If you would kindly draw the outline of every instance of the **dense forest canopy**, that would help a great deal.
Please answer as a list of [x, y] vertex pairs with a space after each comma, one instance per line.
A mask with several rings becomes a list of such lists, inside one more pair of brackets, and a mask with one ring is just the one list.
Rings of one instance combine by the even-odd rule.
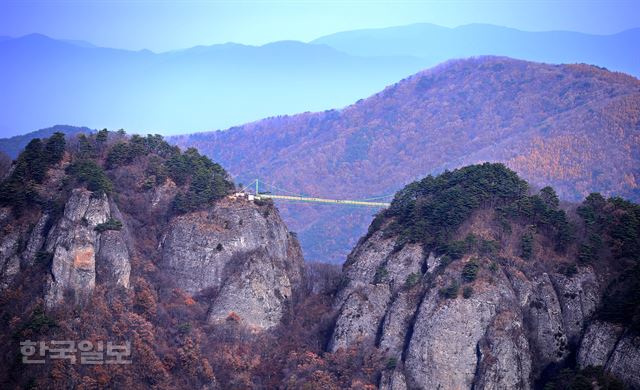
[[111, 193], [114, 189], [111, 177], [117, 169], [133, 165], [146, 165], [142, 187], [148, 189], [164, 185], [167, 180], [171, 180], [183, 190], [178, 193], [173, 202], [173, 209], [177, 214], [195, 210], [230, 193], [234, 186], [227, 173], [221, 166], [202, 155], [194, 147], [181, 152], [180, 148], [169, 144], [159, 135], [149, 135], [145, 137], [137, 135], [127, 136], [124, 131], [110, 132], [105, 129], [92, 134], [80, 134], [72, 139], [72, 145], [66, 145], [64, 134], [59, 132], [44, 140], [37, 138], [32, 139], [18, 158], [11, 173], [0, 185], [0, 205], [12, 207], [16, 212], [20, 212], [31, 204], [43, 202], [37, 187], [42, 185], [48, 170], [63, 159], [66, 147], [69, 152], [69, 163], [65, 168], [67, 189], [77, 184], [81, 184], [98, 196]]

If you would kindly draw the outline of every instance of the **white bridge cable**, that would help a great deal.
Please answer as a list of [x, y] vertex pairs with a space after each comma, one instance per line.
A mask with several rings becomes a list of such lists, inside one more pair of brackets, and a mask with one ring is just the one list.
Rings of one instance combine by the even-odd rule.
[[[287, 190], [283, 188], [278, 187], [272, 184], [261, 181], [259, 182], [263, 184], [268, 188], [270, 187], [274, 189], [290, 194], [288, 195], [303, 197], [320, 197], [318, 196], [311, 196], [302, 194], [292, 191]], [[363, 199], [356, 199], [356, 201], [369, 201], [387, 198], [396, 196], [394, 195], [396, 194], [389, 194], [387, 195], [374, 197]]]
[[396, 196], [394, 195], [396, 194], [390, 194], [388, 195], [387, 195], [375, 197], [363, 199], [359, 199], [360, 201], [364, 201], [375, 200], [387, 198]]
[[301, 194], [296, 192], [287, 190], [276, 186], [272, 184], [264, 182], [259, 182], [265, 184], [266, 187], [269, 188], [278, 190], [290, 194], [288, 195], [303, 197], [308, 197], [308, 195]]
[[[317, 197], [301, 194], [297, 192], [288, 190], [274, 185], [270, 183], [262, 182], [257, 178], [250, 183], [240, 189], [241, 193], [248, 193], [254, 190], [259, 197], [261, 195], [267, 198], [280, 199], [296, 202], [336, 203], [339, 204], [364, 206], [385, 207], [390, 206], [390, 203], [384, 202], [376, 202], [375, 200], [387, 198], [394, 196], [394, 195], [387, 195], [358, 200], [340, 199], [334, 199]], [[263, 190], [261, 193], [260, 184], [262, 184]]]
[[252, 187], [255, 183], [257, 179], [254, 180], [250, 183], [242, 188], [241, 188], [239, 192], [244, 192], [248, 189]]

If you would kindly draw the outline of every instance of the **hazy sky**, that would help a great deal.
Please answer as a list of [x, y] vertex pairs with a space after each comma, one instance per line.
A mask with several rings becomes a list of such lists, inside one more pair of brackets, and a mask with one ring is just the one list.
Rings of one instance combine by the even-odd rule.
[[224, 43], [230, 41], [256, 45], [278, 40], [289, 39], [307, 41], [329, 33], [362, 28], [379, 27], [425, 22], [451, 27], [471, 23], [489, 23], [533, 31], [548, 30], [566, 30], [602, 34], [615, 33], [629, 28], [640, 27], [640, 0], [493, 0], [422, 1], [400, 0], [326, 0], [322, 1], [296, 0], [271, 1], [267, 0], [184, 0], [153, 1], [145, 0], [0, 0], [0, 35], [18, 36], [36, 32], [62, 39], [85, 40], [101, 46], [162, 51], [204, 44]]

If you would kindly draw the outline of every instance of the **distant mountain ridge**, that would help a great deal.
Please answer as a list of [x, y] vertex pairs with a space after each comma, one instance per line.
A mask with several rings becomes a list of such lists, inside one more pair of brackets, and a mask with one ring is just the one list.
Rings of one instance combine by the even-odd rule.
[[349, 55], [324, 45], [286, 41], [273, 43], [257, 47], [235, 44], [204, 46], [162, 53], [154, 53], [148, 50], [132, 51], [90, 46], [84, 43], [55, 40], [40, 34], [33, 34], [24, 37], [0, 40], [0, 57], [12, 60], [0, 62], [0, 83], [4, 90], [0, 100], [4, 115], [0, 121], [0, 133], [8, 135], [46, 127], [54, 123], [81, 123], [93, 127], [124, 128], [143, 133], [177, 133], [222, 128], [276, 114], [294, 113], [345, 105], [363, 96], [369, 95], [392, 82], [423, 67], [421, 60], [405, 57], [366, 58]]
[[35, 131], [22, 135], [15, 136], [7, 138], [0, 138], [0, 151], [7, 154], [11, 158], [15, 159], [28, 143], [31, 140], [35, 138], [48, 138], [56, 132], [61, 132], [69, 137], [81, 133], [89, 134], [96, 131], [87, 127], [81, 127], [65, 125], [57, 125], [55, 126]]
[[564, 31], [529, 32], [511, 28], [486, 24], [472, 24], [451, 28], [425, 23], [386, 28], [358, 30], [336, 33], [315, 39], [311, 43], [324, 44], [352, 55], [367, 56], [411, 56], [426, 59], [428, 67], [449, 59], [485, 55], [495, 55], [548, 63], [588, 63], [640, 76], [640, 62], [637, 52], [637, 47], [640, 40], [640, 28], [630, 29], [616, 34], [606, 35], [598, 35]]
[[[414, 75], [344, 109], [269, 118], [225, 131], [178, 136], [170, 139], [181, 146], [194, 146], [225, 166], [242, 183], [258, 177], [280, 187], [316, 196], [356, 199], [392, 193], [417, 177], [481, 161], [502, 161], [536, 186], [553, 185], [565, 200], [579, 200], [594, 190], [638, 201], [640, 194], [640, 81], [634, 77], [586, 65], [550, 65], [496, 57], [484, 57], [450, 62]], [[307, 260], [341, 262], [371, 220], [372, 210], [288, 204], [282, 203], [280, 207], [289, 227], [298, 232]]]
[[328, 109], [345, 106], [358, 99], [371, 95], [397, 80], [449, 59], [483, 55], [498, 55], [549, 63], [588, 63], [640, 76], [640, 63], [637, 56], [637, 44], [640, 40], [640, 29], [633, 29], [617, 34], [605, 36], [566, 32], [527, 32], [492, 25], [468, 25], [452, 29], [428, 24], [336, 33], [310, 42], [282, 41], [259, 46], [251, 46], [232, 43], [196, 47], [159, 53], [146, 50], [132, 51], [101, 47], [82, 41], [52, 39], [41, 34], [33, 34], [18, 38], [0, 37], [0, 56], [12, 60], [0, 62], [0, 84], [5, 92], [0, 97], [4, 114], [0, 122], [0, 134], [11, 135], [49, 126], [54, 123], [79, 123], [98, 128], [126, 128], [142, 133], [172, 134], [220, 129], [270, 116]]

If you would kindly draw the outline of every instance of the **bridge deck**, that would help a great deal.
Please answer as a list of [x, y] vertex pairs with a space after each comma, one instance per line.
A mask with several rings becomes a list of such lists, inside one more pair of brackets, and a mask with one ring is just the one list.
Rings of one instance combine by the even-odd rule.
[[391, 203], [379, 202], [360, 201], [354, 200], [343, 200], [331, 199], [308, 197], [281, 195], [267, 194], [261, 193], [256, 196], [257, 199], [263, 198], [267, 198], [299, 201], [320, 203], [339, 204], [343, 204], [360, 206], [377, 207], [389, 207]]

